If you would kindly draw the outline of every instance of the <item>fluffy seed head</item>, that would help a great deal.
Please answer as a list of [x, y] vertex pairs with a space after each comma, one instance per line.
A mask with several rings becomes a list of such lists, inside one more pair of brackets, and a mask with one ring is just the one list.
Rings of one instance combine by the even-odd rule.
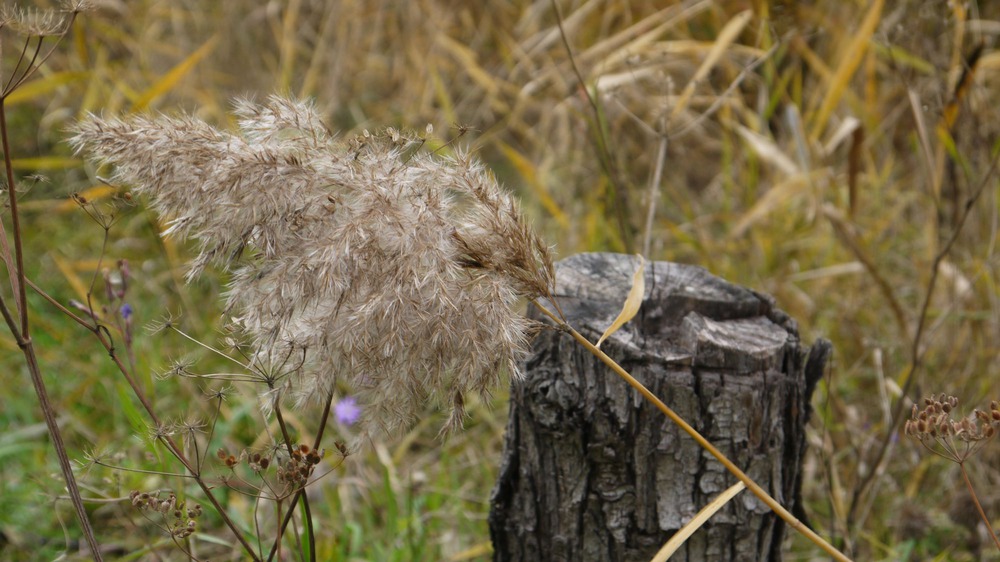
[[251, 338], [261, 363], [305, 351], [307, 359], [300, 375], [289, 380], [290, 389], [298, 398], [327, 395], [340, 377], [363, 406], [362, 428], [394, 431], [412, 423], [428, 400], [451, 408], [446, 431], [461, 426], [465, 392], [485, 394], [508, 376], [518, 376], [518, 363], [525, 352], [529, 321], [513, 309], [518, 299], [547, 295], [554, 280], [548, 250], [527, 226], [514, 199], [499, 187], [491, 173], [467, 153], [445, 158], [419, 151], [422, 139], [390, 129], [345, 140], [334, 138], [308, 103], [273, 97], [263, 104], [244, 101], [236, 103], [239, 133], [224, 132], [192, 117], [138, 116], [114, 120], [92, 116], [76, 125], [71, 141], [76, 149], [114, 167], [117, 179], [149, 197], [152, 206], [170, 221], [166, 233], [196, 239], [201, 246], [189, 274], [193, 277], [211, 262], [233, 271], [227, 309]]

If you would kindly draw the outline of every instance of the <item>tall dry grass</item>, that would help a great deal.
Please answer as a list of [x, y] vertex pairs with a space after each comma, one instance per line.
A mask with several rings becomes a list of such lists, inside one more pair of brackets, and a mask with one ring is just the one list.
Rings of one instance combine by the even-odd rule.
[[[63, 140], [65, 124], [89, 111], [121, 116], [139, 110], [188, 111], [218, 126], [229, 126], [230, 98], [279, 92], [313, 98], [330, 128], [344, 132], [388, 126], [470, 127], [469, 144], [521, 198], [526, 211], [557, 251], [649, 249], [649, 258], [691, 262], [775, 296], [807, 334], [832, 338], [837, 358], [817, 396], [804, 495], [812, 523], [858, 559], [944, 556], [958, 560], [995, 556], [959, 482], [959, 469], [898, 439], [902, 413], [922, 394], [946, 392], [971, 405], [994, 399], [998, 325], [996, 240], [998, 200], [991, 164], [996, 147], [998, 58], [993, 52], [1000, 16], [992, 5], [931, 3], [624, 2], [615, 0], [559, 2], [568, 51], [550, 2], [328, 2], [293, 0], [285, 2], [109, 2], [85, 19], [36, 80], [9, 102], [21, 173], [49, 176], [20, 197], [32, 227], [26, 239], [30, 273], [64, 302], [86, 295], [104, 234], [63, 200], [73, 190], [99, 201], [110, 192], [88, 184]], [[377, 446], [373, 464], [358, 463], [325, 492], [333, 520], [353, 522], [329, 552], [386, 558], [419, 551], [437, 557], [482, 555], [486, 538], [482, 519], [503, 417], [473, 404], [475, 424], [442, 452], [429, 446], [435, 424], [420, 426], [401, 441]], [[133, 287], [138, 313], [148, 321], [166, 310], [205, 311], [183, 316], [189, 330], [209, 340], [219, 311], [215, 298], [224, 280], [209, 275], [190, 287], [182, 279], [188, 248], [157, 238], [158, 220], [138, 209], [119, 220], [104, 255], [129, 258], [139, 273]], [[70, 426], [70, 449], [126, 441], [138, 429], [130, 406], [98, 419], [93, 414], [110, 399], [122, 400], [98, 352], [74, 343], [73, 330], [38, 302], [42, 363], [58, 375], [58, 401]], [[27, 393], [14, 392], [0, 417], [6, 432], [0, 506], [27, 522], [52, 511], [36, 494], [59, 494], [33, 422], [38, 419]], [[989, 444], [966, 467], [988, 514], [998, 514], [996, 448]], [[149, 373], [190, 350], [181, 341], [137, 339], [138, 373]], [[61, 548], [57, 524], [41, 532], [5, 522], [14, 549]], [[100, 521], [129, 549], [136, 549], [138, 523], [122, 510], [103, 508]], [[252, 412], [226, 405], [234, 434], [251, 441]], [[121, 476], [95, 472], [92, 493], [111, 495]], [[459, 467], [477, 467], [473, 484], [442, 472]], [[0, 378], [11, 389], [23, 384], [24, 375], [12, 366]], [[156, 390], [164, 408], [185, 409], [169, 398], [176, 390]], [[811, 548], [793, 539], [791, 551], [809, 557]], [[388, 520], [409, 530], [379, 533]]]

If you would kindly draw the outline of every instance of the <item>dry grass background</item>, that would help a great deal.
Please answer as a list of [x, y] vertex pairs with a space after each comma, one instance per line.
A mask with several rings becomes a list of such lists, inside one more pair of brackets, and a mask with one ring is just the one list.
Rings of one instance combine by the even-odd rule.
[[[444, 140], [471, 126], [468, 141], [520, 197], [539, 230], [563, 256], [583, 250], [641, 251], [652, 206], [649, 258], [696, 263], [725, 278], [771, 294], [800, 324], [805, 340], [826, 336], [835, 342], [835, 362], [816, 395], [804, 494], [811, 523], [859, 560], [996, 558], [961, 487], [956, 467], [896, 438], [888, 420], [909, 377], [911, 397], [947, 391], [971, 407], [997, 397], [997, 343], [1000, 333], [997, 182], [989, 167], [1000, 127], [998, 109], [1000, 11], [995, 4], [929, 2], [809, 2], [559, 0], [564, 28], [582, 84], [565, 49], [551, 1], [469, 2], [458, 0], [108, 1], [86, 16], [37, 80], [10, 102], [19, 173], [49, 176], [23, 195], [32, 277], [63, 300], [83, 297], [102, 252], [102, 230], [65, 199], [73, 190], [104, 198], [62, 141], [66, 124], [86, 112], [185, 111], [224, 125], [234, 96], [284, 93], [315, 98], [331, 129], [344, 132], [390, 125], [422, 129], [429, 122]], [[399, 440], [380, 444], [316, 486], [321, 558], [392, 560], [488, 559], [485, 517], [503, 432], [505, 401], [490, 405], [473, 404], [469, 430], [442, 445], [433, 439], [440, 420], [430, 419]], [[61, 488], [14, 342], [5, 338], [0, 383], [7, 388], [0, 413], [0, 558], [53, 557], [65, 547], [60, 524], [73, 525], [69, 508], [51, 501]], [[136, 412], [100, 350], [39, 299], [35, 338], [73, 451], [114, 446], [132, 464], [157, 467], [136, 439]], [[140, 207], [128, 212], [113, 229], [104, 259], [129, 258], [136, 276], [132, 297], [140, 323], [179, 310], [186, 329], [211, 342], [216, 336], [223, 278], [181, 283], [189, 249], [158, 238], [156, 218]], [[181, 340], [140, 336], [136, 357], [160, 409], [182, 418], [206, 408], [197, 386], [154, 381], [151, 373], [196, 350]], [[99, 538], [129, 556], [179, 557], [157, 530], [118, 502], [94, 510]], [[250, 400], [228, 402], [219, 432], [235, 450], [261, 437], [260, 418]], [[155, 478], [92, 469], [83, 480], [89, 497], [124, 498], [132, 488], [171, 485]], [[988, 514], [1000, 515], [998, 449], [991, 445], [968, 465]], [[920, 367], [910, 375], [912, 350], [936, 258], [960, 223], [961, 233], [940, 266], [919, 346]], [[792, 536], [788, 559], [810, 559], [814, 547]], [[222, 558], [228, 547], [203, 541], [203, 553]], [[251, 517], [251, 503], [234, 497], [234, 510]], [[963, 222], [966, 200], [986, 185]], [[877, 451], [888, 438], [888, 455], [876, 465]], [[308, 433], [308, 412], [292, 423]], [[957, 88], [972, 62], [967, 88]]]

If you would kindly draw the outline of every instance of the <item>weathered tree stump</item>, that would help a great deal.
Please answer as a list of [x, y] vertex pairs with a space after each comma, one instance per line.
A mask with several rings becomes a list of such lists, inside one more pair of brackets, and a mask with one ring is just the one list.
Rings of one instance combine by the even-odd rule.
[[[714, 459], [642, 397], [570, 337], [556, 330], [546, 330], [536, 338], [524, 381], [513, 386], [500, 478], [494, 490], [489, 521], [496, 561], [646, 561], [702, 507], [737, 481]], [[638, 315], [601, 347], [690, 423], [782, 504], [791, 509], [798, 500], [810, 396], [832, 347], [823, 339], [810, 349], [800, 344], [795, 322], [775, 307], [770, 298], [724, 281], [697, 267], [656, 261], [646, 265], [644, 301]], [[594, 341], [621, 311], [638, 259], [617, 254], [582, 254], [557, 263], [558, 303], [572, 326]], [[745, 490], [688, 540], [672, 560], [701, 561], [780, 560], [784, 523], [751, 493]]]

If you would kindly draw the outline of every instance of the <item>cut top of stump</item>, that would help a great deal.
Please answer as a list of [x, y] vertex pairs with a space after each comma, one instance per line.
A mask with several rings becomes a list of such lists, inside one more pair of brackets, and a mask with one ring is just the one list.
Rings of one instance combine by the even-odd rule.
[[[640, 309], [636, 316], [608, 339], [610, 343], [657, 356], [668, 363], [742, 372], [765, 371], [777, 368], [784, 357], [784, 350], [789, 338], [798, 339], [797, 323], [776, 307], [770, 297], [728, 282], [697, 266], [664, 262], [647, 262], [644, 274], [645, 291]], [[570, 325], [595, 341], [619, 314], [631, 288], [633, 275], [640, 262], [636, 256], [604, 253], [586, 253], [572, 256], [556, 264], [557, 287], [555, 296]]]

